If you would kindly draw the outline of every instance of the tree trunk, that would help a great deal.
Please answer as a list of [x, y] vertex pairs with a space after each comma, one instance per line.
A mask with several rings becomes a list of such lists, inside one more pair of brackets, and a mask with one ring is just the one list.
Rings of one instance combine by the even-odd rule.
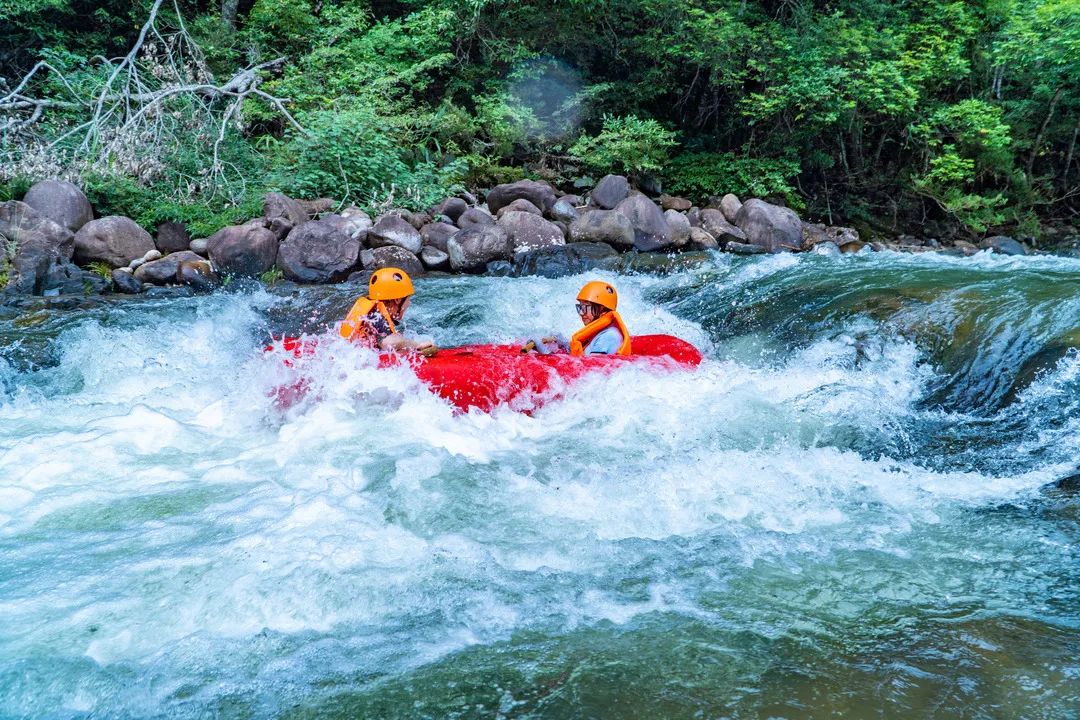
[[1068, 178], [1074, 154], [1075, 147], [1077, 142], [1077, 138], [1080, 133], [1080, 120], [1078, 120], [1073, 132], [1066, 158], [1064, 168], [1062, 179], [1063, 185], [1068, 189]]
[[239, 6], [239, 0], [221, 0], [221, 17], [223, 24], [232, 29], [236, 29], [236, 24]]
[[1037, 134], [1029, 156], [1026, 168], [1027, 177], [1030, 179], [1032, 175], [1034, 163], [1048, 126], [1053, 116], [1057, 104], [1063, 92], [1064, 88], [1060, 86], [1055, 93], [1051, 101], [1045, 118]]

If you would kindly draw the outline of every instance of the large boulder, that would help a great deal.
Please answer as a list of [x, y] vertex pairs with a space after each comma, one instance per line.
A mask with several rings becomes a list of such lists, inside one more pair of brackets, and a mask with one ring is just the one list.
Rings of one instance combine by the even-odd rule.
[[274, 266], [279, 250], [279, 242], [277, 234], [257, 220], [243, 225], [225, 227], [207, 239], [207, 255], [216, 267], [223, 273], [240, 276], [257, 276], [269, 270]]
[[579, 212], [568, 196], [558, 199], [549, 212], [551, 219], [569, 224], [579, 217]]
[[156, 249], [165, 255], [190, 249], [191, 238], [185, 225], [177, 222], [163, 222], [158, 225], [154, 241]]
[[436, 248], [442, 252], [446, 252], [447, 242], [450, 237], [459, 231], [457, 227], [448, 223], [439, 222], [437, 223], [430, 223], [424, 226], [420, 229], [420, 233], [424, 246], [430, 246]]
[[707, 232], [722, 246], [728, 242], [747, 243], [747, 238], [743, 231], [726, 220], [725, 216], [721, 210], [710, 208], [706, 208], [700, 212], [701, 228]]
[[93, 219], [93, 210], [86, 196], [78, 186], [66, 181], [48, 180], [33, 184], [22, 201], [45, 217], [50, 219], [74, 233]]
[[665, 210], [673, 210], [683, 212], [690, 210], [693, 205], [689, 200], [680, 197], [676, 197], [665, 194], [660, 196], [660, 206]]
[[571, 242], [601, 242], [620, 249], [628, 249], [634, 247], [635, 233], [633, 225], [629, 218], [614, 210], [592, 210], [582, 214], [579, 218], [571, 223], [568, 229], [568, 237]]
[[610, 210], [615, 208], [618, 204], [627, 198], [630, 188], [627, 178], [623, 176], [609, 174], [600, 180], [590, 193], [589, 199], [591, 204], [602, 209]]
[[156, 249], [151, 235], [132, 220], [122, 216], [110, 216], [87, 222], [74, 236], [74, 257], [76, 262], [81, 265], [97, 262], [105, 263], [114, 268], [127, 266], [134, 259], [143, 257], [148, 251]]
[[291, 230], [309, 219], [307, 211], [303, 203], [278, 192], [270, 192], [263, 197], [263, 215], [269, 228], [279, 240], [284, 238]]
[[616, 211], [629, 219], [634, 229], [634, 247], [640, 251], [656, 251], [671, 247], [674, 243], [670, 230], [659, 207], [648, 198], [640, 194], [633, 194], [625, 199], [616, 207]]
[[738, 213], [742, 206], [742, 202], [734, 194], [728, 193], [723, 196], [719, 202], [719, 208], [727, 221], [735, 224]]
[[432, 208], [432, 215], [444, 215], [449, 218], [452, 222], [456, 222], [461, 215], [468, 209], [468, 204], [461, 198], [454, 197], [448, 198], [438, 205]]
[[99, 294], [111, 289], [111, 282], [98, 273], [83, 269], [69, 262], [64, 262], [50, 266], [42, 283], [42, 295], [46, 296], [65, 295], [82, 295]]
[[839, 248], [859, 242], [859, 234], [855, 229], [847, 227], [829, 226], [819, 223], [809, 223], [803, 222], [803, 249], [809, 249], [818, 245], [832, 244]]
[[514, 211], [530, 213], [535, 215], [542, 216], [543, 212], [538, 207], [528, 200], [522, 199], [517, 199], [499, 209], [496, 213], [496, 218], [502, 218], [505, 213]]
[[715, 238], [709, 233], [700, 227], [691, 227], [689, 235], [689, 239], [688, 246], [694, 250], [714, 250], [719, 248], [719, 244]]
[[468, 229], [478, 227], [490, 226], [495, 224], [495, 218], [489, 213], [477, 208], [469, 208], [457, 219], [457, 226], [461, 229]]
[[501, 227], [489, 226], [487, 227], [478, 227], [462, 230], [448, 240], [447, 247], [452, 269], [460, 271], [476, 271], [483, 270], [487, 263], [497, 260], [510, 260], [513, 248], [508, 232]]
[[426, 268], [433, 270], [444, 270], [449, 268], [450, 262], [448, 253], [434, 246], [428, 245], [423, 247], [419, 256], [422, 263]]
[[544, 212], [548, 211], [556, 202], [555, 192], [549, 184], [531, 180], [523, 180], [512, 183], [501, 184], [490, 190], [487, 196], [487, 202], [490, 212], [497, 213], [499, 209], [518, 199], [525, 199]]
[[181, 263], [178, 267], [175, 280], [178, 284], [188, 286], [200, 291], [210, 291], [220, 284], [220, 278], [209, 261], [202, 259], [197, 260], [188, 260]]
[[772, 253], [803, 250], [802, 222], [796, 213], [788, 208], [777, 206], [755, 198], [744, 203], [738, 212], [735, 224], [745, 233], [748, 243], [764, 248], [768, 252]]
[[125, 294], [137, 294], [143, 292], [143, 283], [135, 278], [132, 272], [126, 268], [119, 268], [112, 271], [111, 276], [114, 287], [117, 292]]
[[413, 276], [422, 274], [424, 270], [416, 255], [398, 246], [383, 246], [378, 248], [363, 250], [360, 255], [361, 266], [368, 272], [387, 267], [393, 267], [398, 268]]
[[45, 283], [51, 268], [69, 263], [73, 253], [73, 236], [70, 230], [38, 212], [22, 201], [0, 202], [0, 273], [7, 271], [8, 278], [7, 289], [22, 294], [40, 294], [46, 290]]
[[557, 226], [538, 215], [530, 212], [520, 211], [503, 211], [503, 215], [498, 222], [498, 226], [503, 228], [509, 236], [515, 253], [524, 252], [541, 248], [566, 244], [563, 233]]
[[381, 217], [367, 233], [367, 242], [370, 248], [392, 246], [400, 247], [415, 255], [421, 250], [423, 243], [420, 232], [401, 216], [388, 214]]
[[338, 216], [305, 222], [293, 229], [278, 248], [277, 263], [287, 279], [305, 283], [322, 283], [344, 278], [357, 262], [360, 251], [360, 239], [351, 236], [346, 225]]
[[134, 270], [134, 278], [144, 284], [164, 285], [177, 283], [178, 270], [183, 262], [205, 262], [204, 258], [193, 252], [186, 250], [170, 254], [160, 259], [144, 263]]
[[988, 249], [995, 253], [1007, 255], [1027, 255], [1028, 253], [1024, 245], [1012, 238], [1007, 236], [992, 236], [984, 240], [980, 243], [980, 247], [984, 249]]
[[551, 278], [555, 278], [578, 274], [598, 268], [608, 268], [619, 258], [619, 253], [610, 246], [604, 243], [581, 242], [560, 246], [547, 247], [515, 255], [513, 266], [515, 275], [534, 275]]
[[676, 247], [681, 247], [687, 244], [690, 238], [691, 224], [684, 214], [673, 209], [667, 209], [663, 215], [668, 226], [673, 242]]

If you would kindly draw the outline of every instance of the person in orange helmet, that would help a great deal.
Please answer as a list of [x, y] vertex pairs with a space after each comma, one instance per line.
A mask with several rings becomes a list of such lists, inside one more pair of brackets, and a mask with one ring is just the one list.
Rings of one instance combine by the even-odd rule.
[[340, 335], [348, 340], [361, 343], [374, 349], [387, 350], [416, 350], [426, 355], [433, 354], [436, 349], [431, 340], [409, 340], [399, 332], [403, 317], [410, 304], [414, 289], [411, 279], [405, 271], [398, 268], [388, 267], [374, 271], [369, 281], [367, 295], [357, 299], [339, 328]]
[[617, 311], [618, 297], [616, 290], [611, 284], [601, 281], [589, 281], [578, 294], [576, 308], [584, 326], [573, 335], [569, 342], [557, 337], [551, 337], [530, 341], [523, 347], [523, 351], [535, 350], [543, 354], [550, 352], [550, 346], [556, 343], [574, 356], [595, 355], [629, 355], [631, 351], [631, 337], [628, 329]]

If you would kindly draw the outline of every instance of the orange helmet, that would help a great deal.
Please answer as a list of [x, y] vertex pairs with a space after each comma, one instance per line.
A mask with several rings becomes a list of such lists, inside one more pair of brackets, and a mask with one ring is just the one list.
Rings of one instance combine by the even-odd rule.
[[402, 269], [391, 267], [375, 270], [369, 281], [369, 289], [368, 298], [379, 301], [400, 299], [408, 297], [414, 294], [414, 289], [409, 275]]
[[581, 290], [577, 296], [577, 300], [592, 302], [600, 305], [607, 309], [612, 311], [616, 310], [618, 299], [617, 292], [613, 286], [603, 281], [589, 281]]

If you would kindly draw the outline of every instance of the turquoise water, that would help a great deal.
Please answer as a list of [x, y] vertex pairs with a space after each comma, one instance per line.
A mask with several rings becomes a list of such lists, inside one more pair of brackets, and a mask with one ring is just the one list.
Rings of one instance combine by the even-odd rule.
[[[1080, 715], [1080, 498], [1046, 485], [1078, 471], [1080, 454], [1080, 260], [879, 255], [734, 258], [719, 256], [668, 276], [613, 276], [634, 332], [672, 332], [704, 348], [708, 360], [696, 373], [658, 376], [633, 368], [578, 384], [568, 398], [534, 414], [455, 415], [404, 370], [375, 370], [371, 356], [338, 346], [307, 368], [321, 379], [307, 401], [283, 413], [266, 396], [294, 372], [260, 350], [272, 334], [316, 332], [345, 312], [358, 289], [242, 290], [193, 299], [98, 301], [68, 310], [0, 309], [0, 715], [7, 717], [167, 717], [1068, 718]], [[412, 310], [413, 328], [447, 345], [574, 328], [573, 294], [584, 278], [454, 278], [422, 280]]]

